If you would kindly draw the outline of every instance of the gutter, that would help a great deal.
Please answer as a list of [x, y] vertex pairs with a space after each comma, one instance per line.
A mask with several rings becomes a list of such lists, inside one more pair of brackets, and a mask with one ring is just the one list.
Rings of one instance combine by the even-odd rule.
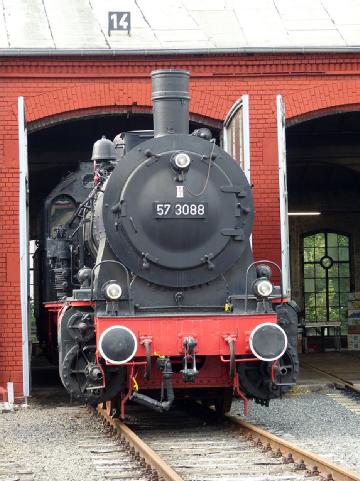
[[0, 57], [8, 57], [19, 56], [24, 57], [47, 56], [51, 57], [56, 56], [108, 56], [143, 56], [204, 55], [244, 54], [265, 54], [292, 53], [301, 54], [324, 53], [360, 53], [360, 44], [359, 46], [339, 47], [340, 46], [328, 47], [317, 46], [301, 47], [251, 47], [229, 48], [203, 48], [171, 49], [167, 48], [161, 49], [67, 49], [26, 48], [22, 49], [17, 48], [13, 48], [0, 49]]

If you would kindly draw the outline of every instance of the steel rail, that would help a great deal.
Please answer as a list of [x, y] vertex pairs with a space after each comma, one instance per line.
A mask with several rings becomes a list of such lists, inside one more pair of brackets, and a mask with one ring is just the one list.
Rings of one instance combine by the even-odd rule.
[[327, 475], [327, 481], [360, 481], [360, 475], [348, 470], [328, 461], [317, 454], [312, 453], [263, 429], [250, 423], [231, 415], [225, 415], [226, 418], [234, 429], [239, 430], [245, 435], [254, 440], [259, 447], [265, 444], [268, 449], [276, 450], [276, 454], [285, 458], [285, 462], [289, 463], [294, 462], [298, 463], [300, 469], [305, 469], [306, 464], [308, 470], [315, 474], [319, 471], [321, 475]]
[[360, 394], [360, 388], [357, 387], [357, 384], [355, 384], [340, 377], [333, 374], [328, 373], [328, 372], [321, 369], [305, 362], [302, 362], [302, 365], [315, 371], [319, 372], [327, 377], [331, 379], [336, 383], [340, 385], [340, 384], [359, 394]]
[[111, 417], [100, 404], [97, 408], [98, 413], [117, 433], [125, 438], [131, 446], [140, 456], [144, 458], [146, 463], [150, 465], [159, 475], [167, 481], [184, 481], [166, 462], [143, 441], [127, 426], [120, 419]]
[[[299, 469], [303, 470], [307, 469], [311, 475], [317, 475], [326, 476], [326, 481], [360, 481], [360, 475], [333, 463], [316, 454], [312, 453], [261, 428], [239, 418], [235, 416], [225, 415], [225, 419], [230, 423], [230, 427], [245, 436], [259, 448], [263, 447], [267, 451], [273, 451], [276, 457], [282, 457], [285, 464], [297, 463]], [[97, 408], [97, 412], [121, 437], [125, 439], [139, 456], [143, 457], [145, 461], [151, 468], [157, 472], [159, 477], [169, 481], [184, 481], [182, 477], [178, 474], [155, 452], [143, 441], [123, 422], [117, 418], [112, 418], [100, 404]]]

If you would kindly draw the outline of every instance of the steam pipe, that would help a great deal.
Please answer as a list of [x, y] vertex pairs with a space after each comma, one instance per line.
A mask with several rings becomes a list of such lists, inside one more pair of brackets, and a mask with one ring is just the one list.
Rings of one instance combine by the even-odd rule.
[[130, 399], [138, 404], [145, 406], [154, 410], [161, 413], [169, 411], [173, 403], [174, 399], [174, 392], [172, 382], [172, 378], [173, 372], [171, 363], [169, 358], [162, 359], [158, 358], [158, 365], [160, 369], [163, 373], [163, 380], [165, 385], [167, 400], [163, 401], [164, 400], [159, 401], [148, 396], [137, 392], [133, 392]]

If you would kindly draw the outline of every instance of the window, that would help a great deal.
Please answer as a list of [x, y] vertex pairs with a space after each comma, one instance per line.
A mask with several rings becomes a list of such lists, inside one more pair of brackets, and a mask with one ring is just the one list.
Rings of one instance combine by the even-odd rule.
[[225, 142], [227, 147], [227, 151], [237, 162], [240, 167], [244, 170], [243, 155], [243, 150], [242, 127], [242, 115], [241, 108], [238, 108], [236, 112], [233, 114], [226, 127], [224, 135], [226, 136]]
[[250, 182], [250, 155], [249, 132], [249, 100], [248, 95], [244, 95], [235, 102], [224, 120], [223, 139], [223, 147], [226, 152], [231, 155], [238, 164], [241, 167]]
[[349, 237], [345, 235], [332, 232], [320, 232], [304, 237], [303, 242], [303, 261], [305, 317], [306, 321], [315, 322], [323, 322], [340, 321], [342, 333], [347, 334], [347, 305], [350, 288], [350, 270], [349, 247]]
[[76, 205], [74, 200], [70, 197], [63, 194], [58, 196], [52, 201], [50, 211], [50, 233], [55, 228], [59, 226], [65, 226], [67, 222], [69, 222], [73, 215], [76, 209]]

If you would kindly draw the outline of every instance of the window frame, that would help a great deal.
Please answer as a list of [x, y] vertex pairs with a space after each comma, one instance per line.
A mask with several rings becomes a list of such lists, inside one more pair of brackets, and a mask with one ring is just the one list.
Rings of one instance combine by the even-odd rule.
[[[349, 257], [348, 261], [344, 261], [349, 265], [349, 295], [354, 289], [354, 271], [352, 249], [352, 237], [351, 233], [340, 230], [326, 228], [324, 229], [320, 229], [308, 231], [301, 235], [300, 250], [300, 263], [301, 277], [300, 275], [301, 283], [301, 289], [303, 297], [303, 307], [304, 319], [306, 319], [305, 283], [304, 270], [305, 263], [304, 248], [304, 242], [306, 238], [318, 234], [323, 234], [327, 237], [327, 234], [333, 234], [345, 236], [348, 238], [348, 247]], [[317, 319], [309, 321], [314, 322], [327, 322], [331, 323], [329, 312], [329, 308], [330, 308], [328, 300], [328, 294], [326, 294], [326, 320], [322, 321]], [[328, 283], [325, 288], [328, 292]], [[339, 302], [339, 308], [341, 307], [340, 300]], [[347, 309], [347, 302], [345, 306], [346, 311]], [[325, 243], [325, 249], [328, 248]], [[316, 295], [316, 287], [314, 292]], [[314, 261], [314, 265], [317, 263]]]

